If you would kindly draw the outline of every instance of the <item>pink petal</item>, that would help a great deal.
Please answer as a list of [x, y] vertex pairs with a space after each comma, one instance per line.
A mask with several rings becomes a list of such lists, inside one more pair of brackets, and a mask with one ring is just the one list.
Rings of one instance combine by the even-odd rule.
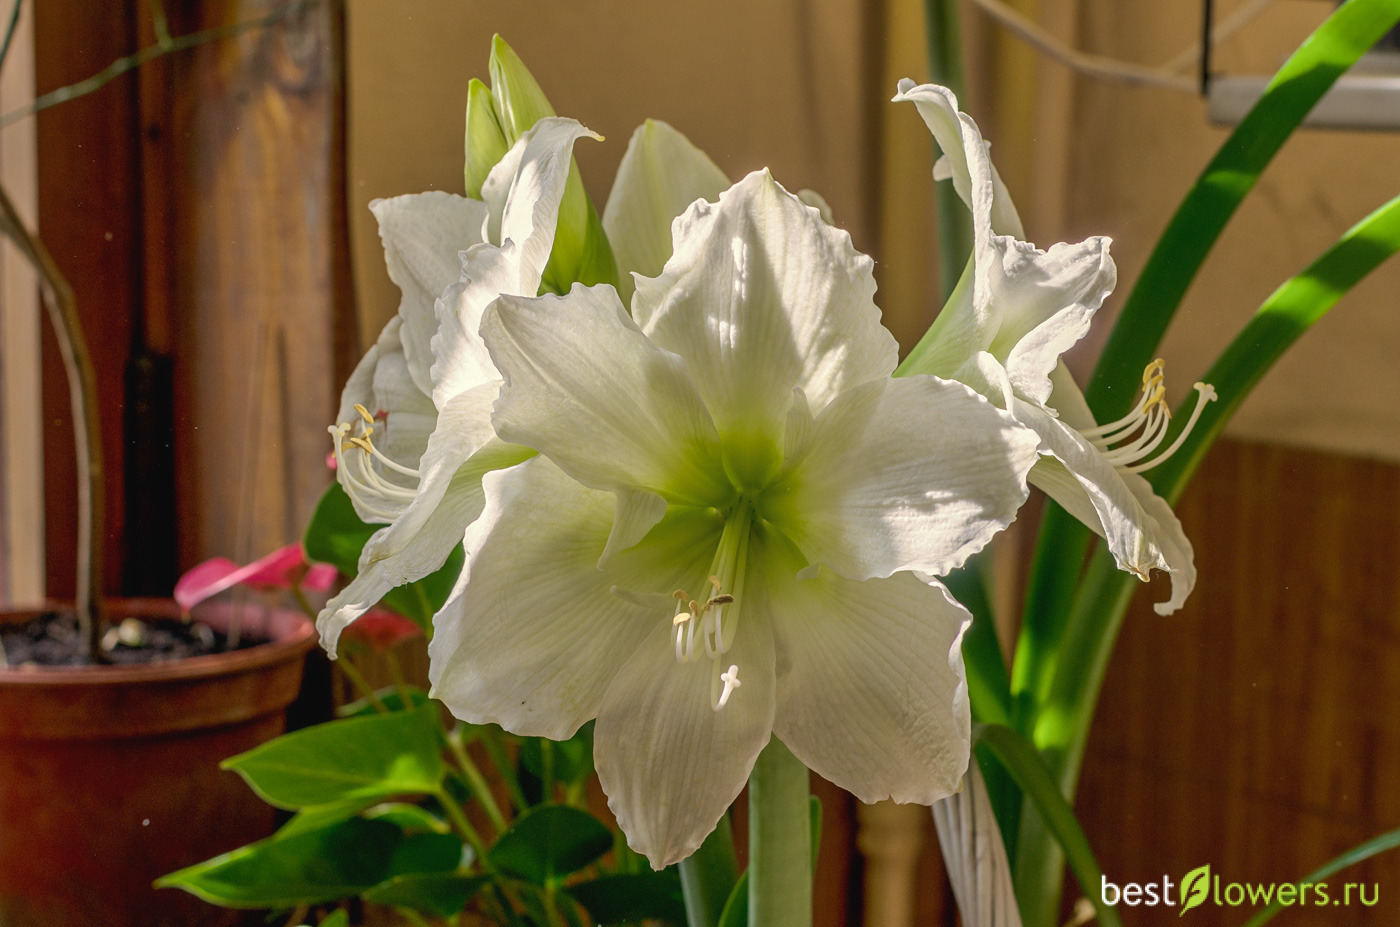
[[412, 621], [388, 610], [376, 608], [364, 614], [346, 628], [343, 633], [342, 640], [348, 639], [357, 640], [366, 644], [374, 651], [379, 652], [385, 651], [400, 641], [411, 638], [421, 633], [421, 629]]

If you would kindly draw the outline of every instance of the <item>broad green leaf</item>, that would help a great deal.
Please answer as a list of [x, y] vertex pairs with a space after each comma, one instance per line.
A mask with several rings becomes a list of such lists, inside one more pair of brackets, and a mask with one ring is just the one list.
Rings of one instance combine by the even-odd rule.
[[1179, 914], [1183, 915], [1189, 910], [1198, 906], [1208, 899], [1210, 891], [1211, 879], [1211, 866], [1207, 864], [1190, 871], [1181, 877], [1180, 884], [1181, 910]]
[[449, 834], [451, 829], [447, 822], [418, 805], [399, 802], [379, 804], [366, 809], [363, 816], [370, 820], [383, 820], [394, 824], [406, 831], [425, 831], [438, 834]]
[[405, 837], [394, 850], [391, 860], [392, 871], [396, 874], [443, 873], [456, 871], [470, 854], [460, 839], [453, 834], [427, 833], [417, 833]]
[[348, 912], [344, 909], [337, 909], [329, 914], [320, 921], [319, 927], [349, 927], [349, 917]]
[[273, 908], [322, 903], [356, 895], [393, 876], [392, 856], [404, 838], [402, 832], [392, 824], [355, 818], [323, 829], [298, 833], [288, 837], [276, 835], [160, 878], [155, 886], [180, 888], [216, 905], [238, 908]]
[[489, 877], [464, 875], [458, 872], [439, 872], [435, 873], [420, 873], [397, 876], [364, 892], [365, 899], [375, 903], [416, 910], [447, 918], [461, 912], [467, 904], [482, 888], [490, 883]]
[[[1041, 757], [1024, 737], [1009, 727], [998, 725], [979, 725], [974, 734], [975, 741], [991, 749], [1038, 811], [1063, 851], [1072, 871], [1085, 894], [1094, 905], [1100, 927], [1122, 927], [1116, 909], [1104, 903], [1101, 892], [1102, 871], [1075, 816]], [[1017, 878], [1018, 895], [1022, 888], [1022, 880]]]
[[[332, 483], [320, 499], [305, 532], [304, 547], [307, 558], [311, 561], [329, 563], [349, 577], [357, 575], [361, 549], [382, 525], [371, 525], [360, 521], [348, 496], [338, 483]], [[383, 606], [408, 618], [430, 633], [432, 617], [445, 603], [465, 560], [460, 544], [439, 570], [420, 580], [391, 590], [382, 601]]]
[[674, 866], [661, 871], [605, 876], [569, 887], [567, 891], [587, 912], [598, 927], [649, 920], [659, 920], [680, 927], [686, 927], [686, 916], [680, 879]]
[[237, 771], [264, 800], [281, 808], [295, 809], [337, 802], [437, 792], [444, 776], [437, 703], [431, 703], [413, 711], [337, 720], [288, 734], [224, 762], [221, 767]]
[[612, 833], [604, 824], [587, 812], [566, 805], [546, 805], [531, 809], [517, 819], [488, 852], [489, 861], [497, 868], [536, 885], [545, 886], [594, 862], [612, 847]]
[[[1340, 871], [1378, 854], [1400, 846], [1400, 828], [1382, 834], [1342, 854], [1300, 880], [1299, 884], [1320, 882]], [[1273, 918], [1284, 906], [1275, 901], [1252, 917], [1243, 927], [1259, 927]]]
[[376, 802], [375, 798], [358, 797], [348, 800], [304, 807], [296, 812], [277, 832], [278, 837], [289, 837], [302, 832], [321, 830], [330, 826], [356, 817]]

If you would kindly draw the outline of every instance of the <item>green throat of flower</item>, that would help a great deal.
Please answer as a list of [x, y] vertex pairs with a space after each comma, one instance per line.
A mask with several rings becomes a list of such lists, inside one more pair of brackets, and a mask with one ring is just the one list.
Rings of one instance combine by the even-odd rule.
[[1211, 385], [1200, 382], [1193, 384], [1197, 397], [1188, 421], [1171, 445], [1161, 452], [1151, 457], [1168, 433], [1171, 417], [1165, 398], [1165, 363], [1159, 357], [1145, 368], [1140, 400], [1130, 413], [1117, 421], [1083, 431], [1082, 435], [1101, 451], [1110, 464], [1121, 471], [1139, 473], [1157, 466], [1167, 460], [1179, 449], [1198, 421], [1207, 403], [1216, 399], [1217, 394]]

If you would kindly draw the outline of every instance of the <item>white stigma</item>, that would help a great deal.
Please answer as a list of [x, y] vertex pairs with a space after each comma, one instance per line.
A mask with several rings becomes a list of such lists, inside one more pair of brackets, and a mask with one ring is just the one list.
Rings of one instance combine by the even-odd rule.
[[723, 689], [714, 707], [715, 712], [724, 708], [734, 689], [738, 688], [742, 684], [738, 678], [737, 665], [731, 664], [727, 671], [721, 674], [719, 678], [723, 685]]

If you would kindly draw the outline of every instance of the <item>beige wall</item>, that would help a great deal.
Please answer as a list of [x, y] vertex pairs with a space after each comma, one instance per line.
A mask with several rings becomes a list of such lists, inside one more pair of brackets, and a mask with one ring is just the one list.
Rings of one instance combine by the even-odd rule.
[[[605, 143], [580, 142], [579, 158], [589, 190], [601, 207], [633, 126], [649, 115], [671, 121], [735, 177], [765, 164], [790, 188], [812, 187], [825, 195], [859, 247], [875, 255], [887, 323], [907, 346], [930, 317], [929, 143], [913, 113], [887, 104], [897, 77], [923, 75], [920, 0], [721, 0], [662, 4], [628, 0], [577, 3], [426, 0], [348, 0], [350, 188], [355, 269], [363, 334], [370, 337], [397, 306], [365, 203], [374, 197], [437, 188], [459, 191], [466, 80], [485, 76], [490, 35], [501, 32], [529, 63], [558, 109], [608, 136]], [[1058, 65], [1046, 64], [964, 9], [973, 90], [970, 107], [994, 143], [993, 151], [1039, 244], [1108, 233], [1124, 282], [1133, 280], [1173, 209], [1227, 132], [1206, 125], [1203, 101], [1187, 94], [1113, 86], [1070, 76]], [[1359, 218], [1400, 190], [1400, 134], [1305, 132], [1290, 142], [1229, 228], [1191, 292], [1163, 347], [1173, 396], [1181, 396], [1273, 288], [1301, 268]], [[1236, 435], [1400, 460], [1400, 377], [1391, 358], [1400, 351], [1400, 263], [1392, 262], [1367, 281], [1304, 338], [1240, 411], [1232, 430]], [[1016, 4], [1086, 51], [1148, 64], [1164, 62], [1198, 39], [1198, 4], [1173, 0], [1017, 0]], [[1220, 47], [1218, 66], [1229, 73], [1270, 72], [1328, 11], [1318, 0], [1278, 0], [1265, 14]], [[1072, 358], [1083, 368], [1090, 361], [1091, 345]], [[1220, 2], [1222, 18], [1239, 3]]]

